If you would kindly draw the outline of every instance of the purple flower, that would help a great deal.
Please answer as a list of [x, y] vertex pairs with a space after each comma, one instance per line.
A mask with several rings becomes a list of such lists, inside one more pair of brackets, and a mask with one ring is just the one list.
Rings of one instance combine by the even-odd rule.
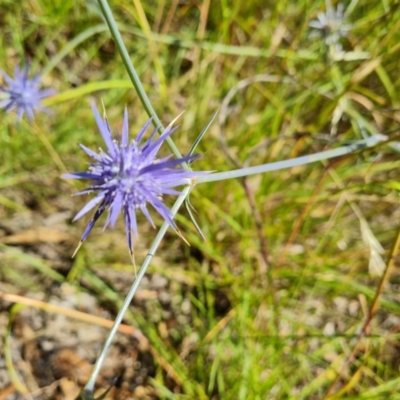
[[147, 121], [134, 140], [128, 141], [128, 115], [125, 109], [121, 138], [119, 142], [113, 139], [107, 121], [101, 118], [95, 106], [91, 106], [100, 132], [106, 145], [106, 152], [97, 153], [80, 144], [81, 149], [92, 159], [87, 172], [78, 172], [64, 175], [63, 178], [82, 179], [88, 179], [92, 181], [91, 186], [75, 194], [80, 195], [96, 191], [96, 196], [87, 203], [75, 217], [74, 221], [80, 218], [95, 207], [98, 206], [92, 218], [86, 227], [81, 238], [81, 243], [87, 238], [95, 223], [104, 212], [108, 211], [105, 227], [109, 225], [114, 226], [121, 211], [125, 222], [126, 235], [130, 252], [133, 253], [132, 233], [138, 235], [136, 213], [139, 209], [154, 228], [154, 224], [146, 205], [151, 205], [173, 229], [177, 230], [171, 212], [163, 202], [163, 196], [167, 194], [177, 195], [181, 192], [171, 189], [177, 186], [191, 184], [191, 179], [204, 173], [200, 172], [192, 172], [181, 168], [175, 169], [174, 167], [184, 162], [193, 161], [198, 156], [188, 156], [178, 159], [171, 160], [171, 156], [159, 159], [157, 153], [162, 144], [176, 129], [166, 128], [162, 135], [154, 140], [157, 128], [145, 142], [141, 144], [142, 138], [151, 121]]
[[9, 87], [0, 86], [0, 92], [4, 92], [4, 94], [0, 94], [0, 108], [4, 108], [7, 112], [17, 108], [18, 121], [21, 120], [25, 112], [27, 113], [30, 120], [34, 120], [34, 109], [36, 108], [48, 112], [48, 109], [41, 105], [41, 100], [55, 92], [51, 90], [40, 91], [40, 75], [36, 75], [33, 79], [28, 79], [29, 63], [27, 63], [24, 71], [20, 71], [19, 66], [16, 66], [14, 74], [15, 76], [14, 80], [9, 77], [4, 71], [1, 71], [5, 82]]

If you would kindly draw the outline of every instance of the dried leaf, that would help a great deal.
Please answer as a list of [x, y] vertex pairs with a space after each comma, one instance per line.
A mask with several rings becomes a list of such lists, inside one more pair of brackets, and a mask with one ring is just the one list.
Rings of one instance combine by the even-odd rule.
[[74, 240], [72, 236], [58, 230], [46, 227], [35, 227], [37, 228], [30, 229], [11, 235], [0, 238], [0, 243], [13, 245], [22, 244], [50, 243], [57, 243]]

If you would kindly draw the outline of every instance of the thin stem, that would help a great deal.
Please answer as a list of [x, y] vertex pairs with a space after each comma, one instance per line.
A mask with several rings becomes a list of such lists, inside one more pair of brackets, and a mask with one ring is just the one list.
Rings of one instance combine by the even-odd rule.
[[[145, 91], [138, 75], [132, 63], [114, 18], [111, 10], [108, 4], [107, 0], [98, 0], [101, 9], [110, 30], [129, 76], [148, 115], [153, 119], [153, 123], [156, 128], [161, 128], [162, 132], [164, 128], [153, 107]], [[182, 155], [170, 137], [168, 137], [166, 141], [171, 150], [177, 158], [182, 158]], [[186, 163], [182, 165], [187, 169], [188, 167]]]
[[382, 135], [376, 135], [367, 139], [356, 142], [352, 144], [335, 149], [321, 152], [292, 159], [275, 162], [252, 167], [238, 169], [230, 171], [199, 176], [195, 180], [196, 184], [237, 178], [256, 174], [269, 172], [284, 169], [333, 158], [339, 157], [363, 149], [374, 146], [380, 142], [385, 141], [386, 137]]
[[[166, 232], [169, 226], [168, 222], [164, 222], [153, 242], [140, 269], [136, 278], [124, 301], [124, 302], [116, 318], [100, 354], [92, 371], [90, 378], [84, 388], [82, 396], [88, 396], [82, 398], [91, 398], [96, 380], [107, 353], [111, 345], [125, 314], [131, 303], [152, 259]], [[175, 215], [184, 201], [191, 188], [190, 186], [186, 186], [171, 209], [172, 215]]]

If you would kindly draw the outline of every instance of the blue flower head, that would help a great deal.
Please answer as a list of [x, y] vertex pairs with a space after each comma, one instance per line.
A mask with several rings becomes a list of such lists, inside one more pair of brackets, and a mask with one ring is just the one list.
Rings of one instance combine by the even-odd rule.
[[157, 158], [157, 153], [163, 142], [177, 129], [169, 127], [155, 140], [156, 128], [146, 141], [142, 143], [143, 135], [151, 123], [151, 119], [146, 123], [137, 135], [136, 139], [129, 141], [128, 136], [128, 116], [126, 108], [125, 111], [121, 137], [119, 141], [113, 140], [107, 120], [101, 118], [95, 106], [92, 107], [98, 128], [106, 145], [106, 151], [94, 152], [80, 143], [81, 149], [92, 159], [87, 172], [78, 172], [64, 175], [63, 178], [82, 179], [88, 179], [93, 183], [87, 188], [75, 194], [80, 195], [95, 192], [96, 196], [87, 203], [75, 217], [74, 222], [98, 205], [93, 217], [86, 227], [81, 238], [81, 243], [87, 238], [94, 225], [101, 215], [107, 210], [108, 214], [105, 223], [105, 228], [109, 225], [114, 226], [121, 211], [125, 222], [126, 235], [129, 249], [133, 254], [133, 245], [132, 234], [138, 235], [136, 213], [139, 209], [154, 228], [154, 224], [147, 207], [149, 203], [172, 228], [177, 229], [170, 210], [163, 202], [163, 196], [168, 194], [179, 195], [179, 191], [172, 189], [177, 186], [190, 184], [192, 178], [203, 174], [203, 172], [194, 172], [175, 167], [184, 162], [193, 161], [198, 156], [188, 156], [172, 160], [170, 156], [163, 158]]
[[0, 95], [0, 108], [5, 108], [6, 112], [16, 109], [18, 121], [21, 120], [25, 112], [26, 112], [31, 122], [34, 118], [34, 108], [48, 112], [48, 109], [41, 105], [41, 100], [45, 97], [54, 94], [54, 90], [40, 90], [40, 74], [31, 79], [28, 78], [29, 68], [29, 63], [27, 62], [25, 69], [21, 72], [19, 66], [16, 66], [14, 74], [15, 76], [13, 80], [3, 71], [1, 71], [5, 82], [8, 86], [6, 87], [0, 85]]

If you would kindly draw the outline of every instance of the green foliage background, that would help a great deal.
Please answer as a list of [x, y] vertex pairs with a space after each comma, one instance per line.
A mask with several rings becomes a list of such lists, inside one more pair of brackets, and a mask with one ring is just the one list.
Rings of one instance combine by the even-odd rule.
[[[323, 1], [169, 1], [114, 0], [111, 4], [132, 60], [160, 118], [166, 124], [185, 110], [173, 139], [183, 154], [188, 151], [194, 139], [238, 82], [262, 74], [264, 79], [238, 90], [201, 143], [202, 159], [196, 162], [195, 169], [223, 171], [236, 167], [232, 160], [253, 165], [309, 154], [380, 132], [394, 139], [391, 145], [342, 159], [239, 180], [199, 185], [191, 197], [207, 242], [202, 242], [184, 211], [177, 220], [190, 248], [172, 233], [167, 235], [149, 271], [167, 277], [177, 316], [184, 299], [190, 299], [190, 315], [169, 328], [167, 338], [160, 331], [162, 304], [155, 299], [144, 308], [135, 303], [126, 321], [139, 327], [181, 380], [174, 395], [160, 366], [151, 384], [159, 390], [160, 398], [239, 399], [400, 399], [399, 358], [399, 268], [394, 265], [367, 337], [360, 339], [360, 332], [380, 281], [377, 261], [368, 267], [380, 241], [384, 261], [395, 241], [399, 224], [398, 171], [399, 90], [400, 16], [399, 1], [355, 0], [346, 3], [351, 32], [341, 43], [352, 60], [334, 60], [323, 39], [310, 37], [309, 22], [326, 7]], [[147, 120], [95, 1], [0, 0], [0, 68], [11, 74], [14, 66], [30, 58], [33, 71], [44, 71], [43, 84], [57, 89], [58, 94], [46, 101], [54, 115], [38, 114], [36, 120], [15, 125], [15, 114], [2, 114], [0, 128], [0, 214], [3, 221], [28, 212], [39, 221], [59, 212], [76, 212], [86, 200], [68, 198], [77, 188], [59, 178], [63, 172], [84, 168], [86, 160], [76, 143], [95, 148], [103, 145], [90, 110], [90, 102], [103, 100], [112, 129], [120, 129], [124, 105], [129, 108], [131, 135]], [[67, 271], [58, 271], [39, 255], [31, 256], [1, 244], [2, 260], [1, 279], [9, 292], [47, 291], [50, 286], [64, 280], [92, 293], [115, 310], [125, 296], [104, 277], [104, 271], [132, 272], [122, 224], [113, 230], [95, 229]], [[144, 223], [139, 226], [136, 259], [140, 263], [155, 233]], [[13, 273], [14, 260], [32, 267], [32, 274], [25, 276]], [[67, 228], [78, 240], [85, 220]], [[346, 367], [342, 368], [357, 343], [359, 350]], [[71, 248], [59, 258], [69, 258]]]

